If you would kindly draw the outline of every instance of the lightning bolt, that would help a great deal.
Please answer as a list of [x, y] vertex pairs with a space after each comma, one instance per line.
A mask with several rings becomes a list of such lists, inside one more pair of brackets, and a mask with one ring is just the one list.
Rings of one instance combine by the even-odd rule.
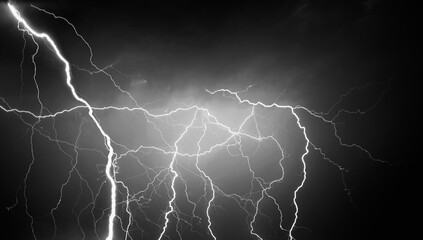
[[[111, 185], [111, 212], [109, 218], [109, 232], [106, 240], [111, 240], [113, 237], [113, 233], [114, 221], [116, 213], [116, 184], [112, 175], [114, 175], [112, 166], [114, 151], [111, 143], [111, 139], [107, 133], [103, 129], [101, 125], [98, 121], [93, 114], [93, 108], [85, 99], [80, 97], [76, 92], [74, 85], [73, 87], [70, 71], [70, 66], [69, 62], [65, 59], [55, 43], [48, 34], [44, 33], [39, 33], [32, 28], [21, 16], [18, 10], [12, 5], [8, 2], [8, 6], [13, 15], [17, 20], [19, 29], [26, 32], [30, 35], [45, 40], [49, 43], [59, 60], [65, 65], [66, 83], [75, 99], [85, 105], [88, 109], [88, 113], [89, 115], [104, 138], [106, 147], [109, 152], [107, 158], [108, 159], [105, 171], [108, 179]], [[25, 28], [19, 28], [21, 23]], [[37, 87], [38, 93], [39, 93], [38, 85]]]
[[[294, 106], [275, 103], [282, 93], [276, 98], [275, 102], [269, 104], [259, 101], [252, 101], [242, 97], [253, 85], [241, 91], [234, 91], [226, 88], [204, 91], [210, 96], [220, 98], [249, 110], [249, 114], [235, 127], [225, 124], [210, 108], [197, 104], [184, 105], [161, 113], [154, 113], [138, 103], [130, 92], [120, 87], [108, 71], [114, 64], [101, 69], [93, 61], [93, 51], [89, 44], [67, 19], [35, 6], [32, 7], [67, 23], [88, 48], [90, 55], [89, 60], [94, 72], [74, 65], [77, 70], [87, 72], [92, 75], [104, 73], [118, 91], [131, 99], [133, 106], [94, 106], [78, 94], [71, 78], [71, 65], [62, 54], [57, 45], [48, 34], [34, 30], [13, 5], [8, 2], [8, 8], [18, 23], [18, 30], [29, 35], [36, 46], [36, 51], [31, 55], [34, 68], [33, 80], [37, 91], [37, 99], [41, 109], [38, 113], [13, 107], [2, 97], [0, 109], [7, 113], [15, 113], [31, 130], [31, 152], [32, 160], [27, 170], [23, 183], [25, 206], [30, 220], [33, 237], [36, 238], [33, 216], [28, 211], [28, 201], [26, 197], [27, 179], [35, 160], [33, 136], [39, 134], [56, 143], [60, 150], [72, 160], [71, 169], [65, 182], [61, 185], [59, 201], [50, 213], [53, 218], [55, 230], [56, 226], [54, 212], [60, 207], [64, 189], [69, 183], [73, 173], [79, 177], [81, 192], [72, 210], [77, 220], [83, 240], [87, 237], [80, 223], [81, 214], [90, 208], [95, 227], [105, 214], [108, 214], [108, 230], [106, 240], [116, 239], [115, 223], [120, 222], [120, 229], [125, 235], [124, 239], [135, 239], [133, 232], [138, 231], [142, 232], [142, 236], [150, 234], [141, 227], [135, 216], [138, 210], [144, 216], [146, 224], [155, 226], [159, 240], [166, 238], [171, 240], [171, 234], [176, 234], [179, 239], [183, 239], [184, 229], [187, 225], [191, 232], [202, 234], [195, 230], [196, 221], [204, 221], [198, 212], [200, 203], [205, 205], [205, 218], [208, 237], [216, 240], [218, 234], [213, 230], [212, 209], [220, 207], [215, 204], [219, 196], [235, 201], [246, 215], [249, 233], [257, 239], [263, 239], [255, 227], [258, 217], [264, 215], [259, 208], [267, 198], [277, 207], [279, 217], [279, 230], [287, 233], [290, 240], [294, 239], [294, 232], [299, 217], [298, 194], [307, 180], [307, 169], [306, 158], [311, 149], [319, 152], [323, 158], [333, 165], [340, 171], [343, 184], [348, 195], [352, 199], [344, 175], [347, 170], [327, 156], [321, 147], [309, 139], [306, 127], [300, 117], [300, 113], [308, 115], [332, 127], [334, 135], [340, 146], [357, 149], [363, 152], [373, 161], [384, 162], [371, 155], [369, 151], [357, 144], [345, 143], [339, 135], [335, 121], [342, 113], [355, 114], [363, 114], [375, 108], [382, 96], [378, 99], [376, 103], [365, 110], [335, 110], [350, 93], [361, 88], [353, 88], [345, 94], [326, 112], [318, 112], [299, 105]], [[264, 133], [259, 123], [260, 114], [256, 112], [275, 110], [289, 112], [304, 140], [304, 146], [300, 159], [301, 170], [299, 183], [293, 190], [292, 203], [294, 207], [293, 219], [285, 223], [282, 208], [271, 192], [276, 186], [284, 181], [285, 171], [283, 164], [287, 154], [275, 133]], [[81, 105], [52, 113], [43, 105], [36, 76], [37, 71], [35, 58], [39, 49], [39, 40], [44, 40], [50, 49], [64, 66], [66, 84], [72, 95]], [[57, 132], [51, 137], [36, 126], [43, 120], [56, 118], [79, 110], [87, 110], [89, 117], [103, 138], [107, 156], [95, 149], [85, 149], [78, 144], [82, 133], [83, 123], [79, 126], [78, 135], [73, 143], [58, 139]], [[106, 129], [94, 112], [128, 112], [148, 124], [161, 141], [162, 145], [140, 145], [133, 147], [120, 143], [107, 133]], [[212, 155], [223, 148], [232, 158], [240, 157], [247, 165], [250, 178], [250, 191], [243, 195], [227, 193], [201, 165], [203, 159]], [[78, 169], [80, 150], [96, 151], [107, 159], [104, 169], [107, 181], [110, 186], [110, 208], [104, 209], [100, 217], [96, 217], [93, 209], [105, 182], [96, 191], [91, 188]], [[279, 156], [278, 166], [279, 174], [275, 179], [267, 180], [257, 174], [252, 165], [252, 157], [258, 150], [261, 144], [270, 143], [276, 146]], [[132, 157], [145, 171], [144, 175], [149, 181], [143, 189], [134, 192], [124, 179], [119, 179], [120, 169], [118, 164], [124, 157]], [[158, 169], [147, 165], [136, 155], [140, 153], [147, 155], [154, 153], [169, 157], [168, 167]], [[156, 219], [151, 219], [143, 208], [155, 198], [168, 199], [165, 211]], [[189, 193], [189, 180], [184, 174], [189, 174], [202, 180], [202, 195], [195, 201]], [[85, 185], [91, 195], [91, 202], [77, 212], [76, 210]], [[199, 136], [193, 145], [196, 151], [190, 152], [183, 149], [184, 141], [197, 131]], [[210, 136], [216, 129], [222, 131], [222, 139], [213, 145], [204, 147]], [[179, 130], [179, 134], [173, 141], [169, 140], [168, 133], [160, 126], [164, 125]], [[245, 141], [253, 141], [258, 144], [253, 154], [246, 152]], [[186, 214], [178, 203], [182, 197], [191, 207], [191, 214]], [[70, 145], [74, 150], [74, 157], [62, 149], [60, 144]], [[185, 166], [183, 161], [191, 158], [195, 159], [192, 168]], [[27, 122], [22, 116], [28, 116], [37, 120], [33, 123]], [[248, 132], [249, 122], [253, 123], [254, 133]], [[183, 196], [179, 195], [178, 185], [183, 185]], [[188, 117], [187, 121], [179, 120], [178, 116]], [[163, 196], [161, 188], [165, 188], [167, 196]], [[117, 213], [122, 206], [122, 214]], [[23, 50], [21, 69], [24, 56]]]

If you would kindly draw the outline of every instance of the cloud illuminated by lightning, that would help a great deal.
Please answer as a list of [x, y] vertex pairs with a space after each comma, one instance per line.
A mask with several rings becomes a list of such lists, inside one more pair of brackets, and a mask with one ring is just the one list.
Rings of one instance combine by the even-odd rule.
[[[110, 189], [110, 207], [102, 212], [108, 215], [108, 220], [106, 240], [115, 239], [115, 223], [119, 222], [126, 239], [133, 239], [131, 232], [135, 229], [143, 230], [135, 219], [136, 211], [130, 209], [132, 205], [142, 206], [143, 202], [153, 201], [152, 195], [161, 196], [159, 188], [164, 185], [167, 189], [166, 181], [170, 182], [167, 193], [168, 199], [166, 209], [157, 221], [146, 217], [147, 221], [159, 229], [157, 239], [170, 239], [168, 231], [175, 231], [179, 238], [182, 239], [182, 226], [187, 225], [194, 229], [194, 225], [186, 219], [202, 219], [196, 212], [201, 201], [205, 201], [206, 227], [210, 238], [217, 239], [217, 235], [213, 230], [212, 208], [217, 196], [221, 196], [234, 200], [248, 216], [249, 233], [257, 239], [263, 239], [255, 228], [257, 218], [261, 215], [260, 206], [267, 199], [271, 200], [277, 209], [280, 216], [279, 229], [287, 232], [290, 240], [294, 239], [293, 233], [299, 217], [298, 194], [307, 179], [306, 157], [311, 148], [318, 151], [324, 158], [337, 167], [341, 174], [344, 187], [350, 194], [344, 178], [345, 168], [328, 158], [318, 144], [311, 142], [298, 112], [304, 113], [332, 126], [334, 134], [340, 145], [361, 150], [372, 160], [381, 162], [360, 145], [345, 143], [338, 134], [334, 121], [342, 112], [362, 114], [374, 108], [377, 103], [364, 111], [349, 111], [342, 109], [332, 118], [328, 118], [328, 113], [317, 112], [302, 106], [281, 105], [276, 103], [267, 104], [260, 101], [252, 101], [242, 98], [242, 94], [248, 91], [251, 86], [242, 91], [235, 91], [228, 89], [204, 90], [209, 96], [223, 99], [249, 111], [239, 124], [235, 127], [225, 123], [220, 117], [209, 108], [198, 104], [193, 104], [172, 109], [161, 113], [154, 113], [141, 106], [130, 93], [119, 86], [105, 68], [98, 67], [93, 61], [93, 52], [89, 44], [68, 20], [38, 7], [32, 7], [67, 23], [88, 48], [90, 53], [90, 63], [95, 70], [91, 71], [78, 67], [76, 69], [94, 74], [105, 74], [119, 92], [130, 98], [134, 106], [94, 106], [78, 94], [71, 77], [71, 65], [62, 54], [57, 45], [48, 34], [34, 30], [13, 5], [8, 3], [9, 10], [17, 21], [19, 30], [29, 35], [37, 48], [32, 57], [34, 68], [33, 80], [37, 90], [37, 97], [40, 108], [39, 113], [12, 107], [5, 99], [0, 97], [1, 101], [0, 108], [4, 112], [17, 114], [23, 122], [31, 128], [31, 145], [32, 161], [28, 168], [23, 184], [26, 210], [31, 222], [31, 227], [34, 239], [36, 239], [33, 216], [29, 214], [26, 193], [27, 179], [35, 159], [32, 139], [35, 133], [45, 136], [37, 126], [42, 120], [55, 118], [80, 110], [87, 110], [90, 118], [103, 138], [107, 152], [104, 170]], [[294, 218], [283, 224], [283, 212], [276, 198], [272, 196], [271, 191], [286, 178], [283, 162], [287, 157], [280, 141], [275, 132], [269, 133], [263, 130], [257, 118], [261, 117], [257, 111], [282, 111], [289, 114], [304, 141], [304, 145], [300, 159], [301, 171], [299, 184], [294, 187], [292, 201], [294, 208]], [[43, 104], [37, 82], [35, 57], [38, 52], [40, 39], [44, 41], [63, 65], [68, 89], [81, 105], [51, 113]], [[110, 112], [141, 114], [162, 143], [147, 145], [141, 144], [135, 147], [127, 146], [114, 139], [95, 113]], [[223, 149], [232, 157], [239, 157], [247, 163], [250, 179], [250, 191], [244, 195], [226, 192], [206, 170], [201, 168], [201, 161]], [[268, 180], [258, 175], [252, 166], [251, 154], [247, 153], [244, 146], [246, 141], [253, 141], [259, 146], [265, 143], [274, 144], [278, 152], [278, 177]], [[136, 159], [145, 171], [149, 180], [144, 189], [135, 191], [122, 179], [118, 178], [120, 172], [119, 163], [126, 155]], [[78, 152], [81, 148], [78, 143], [82, 130], [82, 122], [75, 143], [61, 141], [56, 137], [49, 139], [57, 143], [71, 145], [75, 151], [75, 158], [60, 150], [73, 159], [72, 167], [67, 179], [61, 186], [59, 201], [50, 212], [55, 225], [54, 214], [60, 205], [64, 188], [69, 182], [71, 175], [75, 172], [83, 183], [87, 185], [91, 194], [93, 206], [100, 193], [103, 183], [98, 191], [91, 189], [78, 170]], [[152, 152], [170, 158], [167, 167], [158, 170], [143, 163], [135, 154]], [[193, 200], [187, 190], [189, 183], [182, 174], [182, 170], [200, 178], [204, 187], [198, 202]], [[186, 216], [177, 203], [177, 197], [183, 197], [192, 207], [191, 216]], [[185, 143], [196, 131], [200, 135], [192, 145], [194, 150], [190, 152], [183, 149]], [[179, 134], [171, 141], [168, 133], [160, 125], [164, 122]], [[189, 158], [194, 159], [193, 169], [184, 168], [183, 164], [178, 162]], [[213, 144], [209, 144], [210, 140], [209, 135], [217, 130], [221, 131]], [[184, 196], [178, 196], [177, 181], [181, 181], [185, 192]], [[82, 210], [77, 214], [78, 224], [85, 240], [85, 233], [79, 221]], [[36, 119], [36, 123], [29, 123], [21, 116], [29, 116]], [[118, 206], [125, 206], [122, 214], [117, 214]], [[170, 229], [171, 221], [176, 221], [176, 229]], [[330, 111], [347, 95], [343, 95], [339, 101], [334, 104]], [[253, 123], [253, 133], [251, 133], [249, 123]], [[124, 196], [122, 200], [117, 199], [119, 194]], [[93, 217], [96, 225], [99, 218]], [[83, 209], [89, 209], [88, 204]], [[253, 206], [252, 212], [248, 206]], [[128, 220], [122, 220], [126, 215]], [[289, 225], [287, 229], [282, 226]]]

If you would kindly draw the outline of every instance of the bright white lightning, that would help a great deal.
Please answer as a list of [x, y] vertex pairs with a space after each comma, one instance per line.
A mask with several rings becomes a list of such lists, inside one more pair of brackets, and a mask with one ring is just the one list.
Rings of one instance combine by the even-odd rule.
[[104, 137], [106, 147], [109, 151], [107, 159], [106, 170], [105, 168], [106, 175], [111, 185], [111, 212], [110, 212], [108, 229], [109, 231], [106, 240], [110, 240], [113, 238], [114, 232], [113, 234], [114, 221], [116, 214], [116, 185], [114, 179], [111, 172], [114, 171], [112, 167], [113, 158], [114, 152], [113, 148], [111, 144], [111, 140], [107, 133], [105, 132], [100, 124], [93, 114], [93, 109], [91, 105], [84, 99], [79, 96], [76, 92], [75, 88], [72, 84], [70, 70], [70, 64], [63, 56], [55, 43], [48, 34], [44, 33], [40, 33], [34, 30], [21, 16], [18, 10], [12, 5], [8, 2], [8, 6], [13, 15], [18, 21], [18, 27], [19, 29], [19, 24], [23, 24], [25, 29], [22, 30], [25, 31], [29, 34], [38, 38], [45, 39], [50, 44], [54, 51], [56, 55], [65, 66], [66, 79], [66, 83], [70, 90], [74, 98], [78, 101], [82, 103], [88, 108], [88, 112], [91, 118], [96, 125], [98, 129]]
[[[53, 113], [43, 113], [44, 108], [40, 98], [38, 86], [35, 78], [36, 70], [33, 77], [38, 91], [37, 97], [41, 107], [39, 114], [28, 111], [10, 107], [6, 101], [0, 97], [1, 101], [7, 106], [0, 105], [0, 109], [6, 112], [29, 115], [40, 121], [47, 118], [51, 118], [80, 109], [88, 109], [88, 114], [104, 138], [104, 144], [108, 151], [105, 172], [111, 187], [110, 201], [111, 199], [110, 212], [108, 220], [108, 234], [105, 240], [112, 240], [114, 236], [114, 222], [121, 219], [116, 213], [116, 207], [118, 203], [116, 199], [117, 185], [121, 184], [126, 191], [125, 210], [129, 217], [128, 225], [120, 227], [125, 231], [125, 239], [132, 239], [130, 232], [131, 225], [138, 223], [132, 221], [132, 213], [129, 207], [129, 203], [138, 201], [137, 194], [141, 195], [151, 187], [156, 188], [159, 184], [154, 182], [163, 182], [167, 175], [171, 175], [171, 198], [164, 216], [164, 226], [157, 226], [161, 228], [159, 240], [164, 237], [170, 220], [169, 216], [173, 213], [178, 222], [185, 221], [178, 216], [178, 210], [175, 202], [177, 195], [175, 184], [176, 178], [182, 178], [176, 168], [178, 157], [195, 157], [195, 169], [199, 171], [204, 182], [204, 199], [209, 183], [212, 195], [207, 201], [206, 213], [207, 217], [207, 231], [216, 240], [210, 215], [211, 207], [216, 195], [220, 194], [226, 197], [250, 203], [255, 207], [254, 214], [247, 213], [253, 218], [249, 223], [250, 233], [258, 239], [262, 239], [254, 228], [256, 218], [259, 213], [259, 205], [265, 197], [270, 198], [278, 209], [280, 216], [280, 229], [289, 233], [289, 239], [294, 240], [293, 231], [298, 219], [299, 207], [297, 203], [297, 194], [303, 186], [307, 177], [305, 157], [309, 152], [309, 148], [315, 149], [327, 160], [340, 170], [344, 186], [348, 192], [343, 176], [345, 170], [341, 166], [327, 158], [323, 151], [312, 142], [307, 135], [306, 127], [302, 125], [297, 111], [303, 111], [333, 126], [335, 136], [339, 141], [339, 145], [357, 148], [363, 151], [373, 160], [379, 160], [372, 157], [367, 150], [356, 144], [345, 144], [337, 134], [337, 130], [333, 119], [326, 119], [326, 113], [319, 113], [302, 106], [281, 105], [276, 103], [268, 104], [261, 102], [253, 102], [247, 99], [241, 99], [240, 94], [248, 91], [251, 86], [242, 91], [234, 91], [227, 89], [220, 89], [212, 91], [206, 90], [209, 95], [221, 95], [240, 105], [251, 107], [251, 114], [244, 119], [240, 126], [234, 129], [227, 126], [220, 122], [216, 116], [212, 115], [208, 109], [195, 105], [177, 108], [171, 111], [160, 114], [154, 114], [141, 107], [129, 93], [116, 84], [111, 75], [93, 63], [92, 59], [93, 55], [92, 50], [87, 41], [77, 32], [75, 27], [66, 19], [37, 7], [33, 7], [64, 21], [72, 27], [75, 33], [86, 45], [89, 49], [90, 55], [90, 63], [97, 70], [93, 72], [77, 67], [78, 70], [86, 71], [92, 74], [101, 73], [107, 75], [117, 89], [122, 93], [130, 97], [136, 107], [118, 107], [114, 106], [98, 107], [93, 107], [84, 99], [77, 94], [71, 78], [69, 62], [65, 59], [55, 43], [48, 34], [35, 31], [26, 21], [12, 4], [8, 3], [8, 7], [18, 22], [18, 29], [29, 34], [38, 48], [37, 38], [46, 40], [58, 58], [65, 66], [66, 83], [74, 98], [83, 105]], [[300, 184], [296, 187], [292, 201], [295, 208], [294, 219], [288, 230], [282, 227], [282, 212], [276, 200], [267, 192], [277, 183], [282, 182], [284, 175], [284, 169], [281, 162], [284, 158], [284, 152], [278, 141], [272, 136], [262, 136], [258, 127], [255, 112], [256, 108], [272, 108], [289, 110], [295, 119], [297, 126], [301, 131], [306, 142], [304, 152], [301, 156], [302, 176]], [[259, 201], [255, 202], [247, 197], [224, 193], [198, 165], [200, 158], [219, 148], [229, 148], [229, 146], [237, 146], [241, 156], [246, 160], [252, 176], [251, 185], [256, 180], [261, 186]], [[148, 122], [157, 131], [168, 148], [162, 148], [154, 146], [141, 146], [131, 149], [114, 141], [104, 130], [100, 122], [94, 115], [94, 111], [105, 111], [108, 110], [142, 112]], [[121, 181], [116, 179], [117, 166], [113, 163], [124, 156], [139, 152], [143, 150], [153, 151], [172, 156], [169, 167], [160, 171], [151, 181], [144, 190], [131, 195], [127, 186]], [[241, 136], [259, 142], [266, 140], [275, 142], [279, 149], [281, 155], [279, 163], [281, 170], [281, 176], [273, 181], [267, 182], [256, 176], [250, 165], [249, 157], [241, 151]], [[188, 114], [189, 111], [195, 111], [189, 124], [184, 125], [184, 129], [172, 146], [164, 138], [162, 132], [151, 119], [157, 119], [171, 116], [176, 113], [181, 112]], [[202, 134], [197, 143], [197, 152], [192, 154], [180, 152], [178, 144], [193, 126], [194, 122], [200, 118]], [[208, 127], [213, 125], [223, 130], [230, 135], [224, 140], [205, 150], [199, 146], [208, 131]], [[249, 119], [254, 121], [258, 136], [254, 136], [244, 132], [243, 129]], [[122, 147], [126, 152], [119, 155], [114, 151], [112, 144]], [[186, 191], [187, 201], [194, 205], [193, 216], [197, 204], [190, 201]], [[38, 130], [32, 124], [32, 136]], [[91, 195], [96, 199], [100, 193], [94, 194], [90, 188]], [[69, 144], [75, 147], [76, 159], [78, 155], [76, 144]], [[31, 56], [35, 67], [34, 58], [37, 52]], [[336, 116], [344, 112], [350, 111], [340, 110]], [[247, 210], [237, 201], [241, 208], [246, 212]], [[68, 183], [71, 171], [67, 182], [62, 185], [62, 189]], [[72, 164], [73, 172], [77, 164]], [[176, 233], [181, 237], [177, 226]], [[31, 215], [31, 227], [34, 233]], [[53, 211], [59, 206], [60, 200], [56, 206]], [[166, 172], [165, 177], [159, 177]], [[81, 129], [76, 142], [81, 133]], [[24, 123], [29, 125], [21, 118]], [[84, 237], [85, 233], [81, 230]]]

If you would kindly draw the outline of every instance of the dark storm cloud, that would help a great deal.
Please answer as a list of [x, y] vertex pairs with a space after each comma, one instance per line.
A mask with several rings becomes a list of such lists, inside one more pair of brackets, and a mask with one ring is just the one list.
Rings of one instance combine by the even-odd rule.
[[[147, 81], [146, 87], [153, 89], [165, 89], [176, 91], [189, 87], [208, 87], [213, 88], [226, 85], [246, 86], [253, 83], [266, 85], [267, 83], [276, 84], [277, 88], [292, 84], [299, 85], [304, 81], [310, 81], [310, 76], [315, 74], [319, 67], [338, 50], [326, 48], [325, 53], [319, 50], [325, 43], [326, 36], [314, 36], [313, 29], [317, 27], [324, 28], [327, 23], [326, 19], [321, 19], [320, 10], [307, 2], [289, 2], [282, 4], [261, 5], [253, 3], [245, 3], [238, 5], [227, 5], [211, 4], [204, 6], [197, 5], [191, 6], [181, 4], [159, 5], [142, 3], [125, 11], [121, 11], [111, 15], [103, 16], [101, 5], [95, 19], [90, 18], [90, 12], [81, 12], [80, 18], [70, 19], [76, 25], [86, 17], [93, 24], [84, 26], [81, 32], [94, 45], [95, 59], [105, 65], [116, 62], [115, 68], [128, 75], [139, 77]], [[277, 96], [279, 89], [272, 93]], [[127, 20], [136, 16], [135, 20]]]
[[[57, 2], [41, 1], [33, 4], [67, 17], [92, 46], [94, 54], [94, 61], [100, 66], [114, 65], [109, 71], [123, 88], [147, 97], [146, 101], [152, 100], [149, 95], [167, 95], [193, 88], [197, 89], [226, 87], [242, 89], [251, 84], [257, 86], [271, 86], [263, 90], [270, 99], [275, 99], [281, 91], [286, 91], [282, 101], [307, 105], [321, 98], [322, 89], [326, 91], [321, 107], [325, 109], [343, 92], [350, 87], [369, 81], [373, 75], [368, 73], [383, 71], [375, 81], [384, 81], [396, 73], [392, 66], [396, 60], [385, 57], [397, 49], [398, 31], [386, 14], [393, 7], [385, 2], [371, 1], [286, 1], [259, 3], [251, 0], [237, 4], [213, 2], [201, 3], [182, 2], [158, 3], [147, 1], [103, 4], [61, 1]], [[33, 9], [26, 9], [25, 13], [37, 25], [52, 33], [69, 60], [81, 67], [93, 70], [89, 65], [89, 51], [82, 41], [75, 36], [71, 28], [60, 21], [51, 22], [52, 18]], [[86, 75], [81, 82], [87, 82], [90, 77]]]
[[363, 5], [367, 11], [372, 9], [382, 1], [380, 0], [366, 0], [362, 2]]
[[[93, 47], [95, 61], [100, 66], [114, 65], [110, 71], [123, 88], [140, 93], [145, 90], [144, 96], [154, 92], [166, 95], [192, 88], [202, 89], [207, 88], [230, 87], [236, 89], [242, 89], [251, 84], [270, 86], [266, 91], [270, 98], [275, 99], [283, 89], [288, 93], [281, 99], [291, 102], [309, 103], [320, 97], [322, 89], [326, 89], [327, 105], [334, 101], [340, 93], [353, 86], [369, 80], [360, 78], [367, 73], [355, 71], [358, 67], [369, 71], [375, 63], [379, 68], [391, 61], [372, 53], [374, 46], [381, 48], [379, 42], [388, 34], [388, 29], [377, 35], [371, 32], [381, 27], [373, 24], [380, 12], [366, 12], [362, 2], [326, 1], [285, 1], [274, 3], [245, 2], [237, 4], [213, 2], [201, 3], [180, 2], [158, 3], [140, 1], [142, 2], [126, 2], [120, 5], [95, 4], [91, 2], [83, 4], [76, 2], [70, 8], [68, 4], [39, 2], [40, 7], [53, 8], [57, 14], [66, 16]], [[58, 28], [65, 26], [57, 24], [52, 32], [58, 32], [57, 37], [69, 59], [88, 69], [88, 50], [75, 36], [69, 27], [65, 30]], [[386, 80], [386, 75], [376, 81]], [[108, 10], [112, 5], [116, 11]]]

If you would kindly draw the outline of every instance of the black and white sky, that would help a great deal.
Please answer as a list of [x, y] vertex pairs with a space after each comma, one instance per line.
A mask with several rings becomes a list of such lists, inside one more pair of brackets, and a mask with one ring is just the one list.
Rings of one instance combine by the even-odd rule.
[[[341, 113], [335, 120], [338, 133], [346, 144], [358, 144], [386, 164], [370, 159], [367, 153], [356, 148], [340, 147], [330, 126], [302, 110], [298, 112], [312, 142], [322, 148], [330, 159], [326, 160], [315, 150], [311, 149], [305, 160], [307, 164], [307, 179], [297, 198], [299, 209], [297, 227], [293, 230], [295, 239], [360, 239], [411, 238], [418, 230], [416, 218], [421, 205], [419, 194], [418, 143], [420, 131], [418, 75], [418, 32], [421, 28], [417, 20], [417, 7], [411, 3], [377, 0], [353, 1], [195, 1], [58, 1], [12, 1], [14, 5], [35, 29], [50, 34], [72, 66], [72, 76], [78, 93], [94, 106], [135, 106], [125, 94], [120, 94], [104, 74], [91, 74], [86, 71], [96, 71], [90, 63], [90, 50], [66, 22], [34, 8], [31, 4], [67, 19], [90, 45], [93, 54], [92, 61], [111, 75], [117, 84], [153, 113], [163, 113], [179, 106], [197, 104], [210, 107], [229, 124], [236, 123], [236, 116], [245, 116], [245, 107], [235, 110], [237, 104], [208, 96], [206, 90], [226, 88], [239, 92], [252, 85], [242, 96], [249, 100], [295, 106], [300, 105], [317, 112], [327, 112], [336, 101], [342, 100], [326, 117], [333, 118], [342, 108], [357, 114]], [[40, 239], [53, 239], [53, 222], [50, 212], [58, 201], [61, 184], [67, 179], [70, 164], [77, 155], [72, 147], [47, 139], [52, 136], [80, 146], [80, 172], [92, 190], [102, 188], [105, 149], [101, 138], [84, 110], [38, 124], [31, 144], [31, 128], [22, 121], [34, 123], [34, 119], [24, 114], [18, 115], [0, 110], [1, 211], [2, 231], [12, 239], [31, 239], [31, 220], [25, 212], [25, 205], [29, 206]], [[9, 12], [6, 2], [2, 1], [0, 7], [0, 105], [39, 113], [31, 56], [37, 48], [30, 37], [17, 30], [17, 22]], [[58, 230], [56, 239], [83, 239], [80, 229], [86, 232], [88, 239], [94, 239], [93, 220], [83, 209], [90, 200], [89, 189], [75, 176], [64, 191], [62, 204], [55, 213]], [[64, 81], [63, 66], [44, 42], [39, 40], [40, 48], [37, 57], [37, 80], [44, 106], [52, 112], [80, 105], [69, 92]], [[98, 113], [98, 117], [117, 141], [129, 147], [155, 140], [142, 140], [142, 136], [150, 136], [145, 122], [137, 123], [140, 116], [110, 111]], [[217, 199], [214, 210], [215, 232], [219, 239], [256, 239], [249, 233], [245, 213], [236, 210], [236, 200]], [[242, 172], [238, 173], [236, 163], [224, 163], [227, 156], [217, 153], [204, 164], [222, 190], [242, 192], [246, 181]], [[263, 112], [262, 116], [271, 118], [268, 126], [278, 123], [286, 134], [282, 139], [294, 162], [298, 162], [304, 143], [290, 118], [281, 113]], [[263, 209], [269, 220], [263, 217], [257, 226], [264, 239], [287, 239], [286, 232], [277, 230], [277, 211], [269, 201]], [[271, 191], [287, 212], [288, 224], [292, 219], [292, 186], [299, 186], [294, 175], [300, 175], [295, 164], [286, 166], [286, 171], [293, 168], [292, 179]], [[156, 239], [158, 230], [146, 223], [144, 227], [149, 230], [143, 235], [134, 232], [134, 239]], [[107, 208], [107, 183], [98, 196], [98, 209]], [[184, 239], [210, 239], [200, 222], [199, 235], [184, 233]], [[137, 176], [135, 166], [122, 164], [121, 171], [128, 171], [127, 179]], [[276, 154], [266, 148], [259, 151], [264, 162]], [[343, 178], [337, 166], [330, 161], [348, 168]], [[272, 178], [272, 170], [262, 167], [263, 176]], [[145, 157], [145, 161], [166, 160], [154, 155]], [[99, 235], [104, 236], [104, 218], [99, 223]], [[33, 154], [36, 160], [31, 173], [27, 173]], [[82, 213], [80, 228], [73, 212]], [[27, 176], [27, 204], [23, 193]], [[100, 219], [101, 213], [91, 210], [92, 215]], [[176, 116], [175, 125], [185, 117]], [[141, 133], [135, 133], [135, 128], [144, 129]], [[90, 148], [98, 151], [85, 151], [81, 148]], [[171, 240], [178, 236], [169, 233]], [[58, 129], [54, 135], [52, 126]], [[350, 192], [344, 190], [344, 182]]]

